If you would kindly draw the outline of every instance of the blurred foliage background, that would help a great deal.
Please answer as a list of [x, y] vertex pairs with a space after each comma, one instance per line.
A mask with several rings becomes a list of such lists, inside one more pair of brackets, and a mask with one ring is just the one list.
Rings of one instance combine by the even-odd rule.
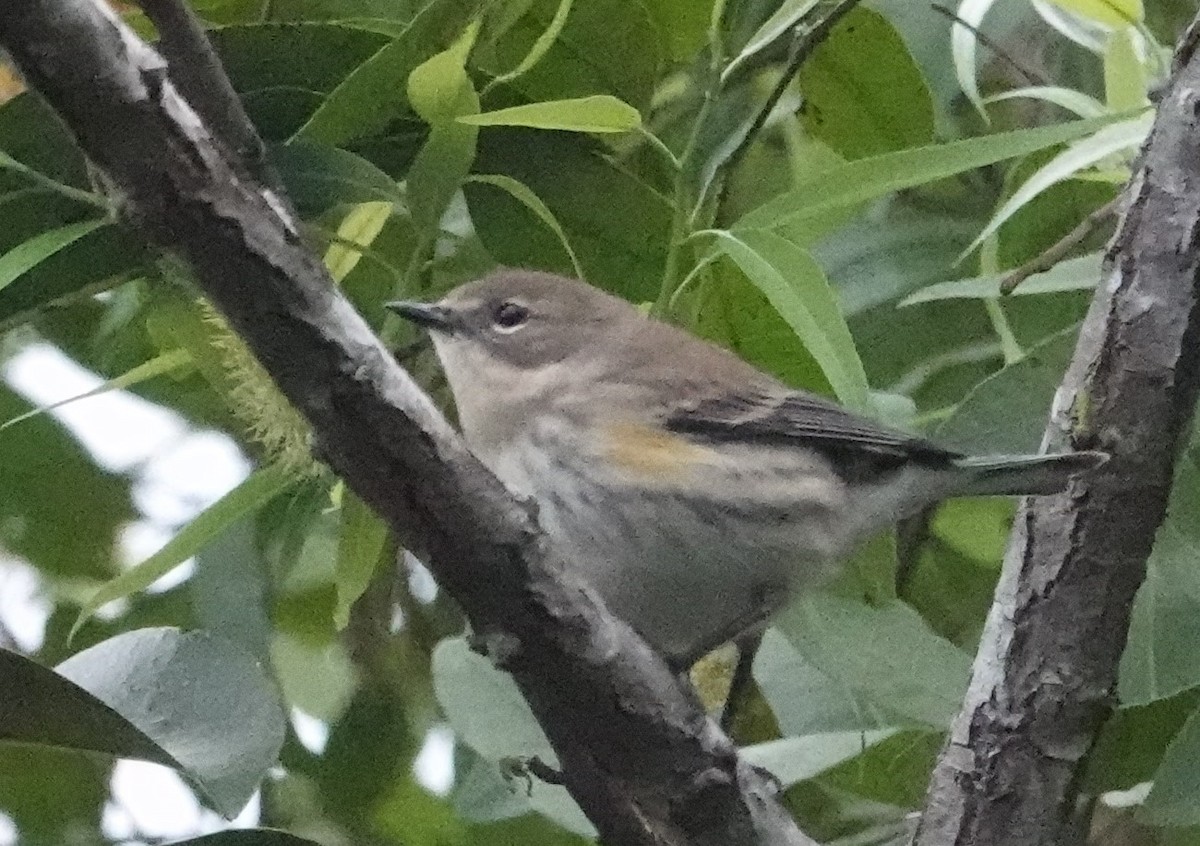
[[[967, 451], [1034, 451], [1098, 274], [1116, 198], [1149, 125], [1174, 42], [1197, 8], [1180, 0], [963, 0], [958, 6], [887, 0], [860, 3], [818, 39], [819, 21], [846, 4], [795, 0], [196, 0], [231, 80], [270, 148], [270, 159], [336, 281], [440, 402], [448, 397], [428, 347], [380, 308], [387, 299], [432, 297], [501, 263], [576, 274], [728, 347], [787, 381]], [[0, 842], [59, 845], [162, 841], [121, 805], [156, 777], [118, 789], [124, 759], [150, 760], [182, 772], [206, 807], [246, 823], [293, 833], [217, 833], [193, 842], [220, 844], [583, 844], [592, 829], [563, 791], [528, 776], [521, 759], [553, 756], [512, 684], [464, 645], [462, 619], [416, 560], [398, 551], [374, 516], [308, 455], [305, 427], [172, 261], [120, 228], [61, 123], [9, 74], [0, 128], [0, 647]], [[768, 635], [754, 669], [759, 694], [737, 727], [748, 754], [777, 774], [805, 831], [826, 842], [903, 843], [945, 730], [960, 702], [1014, 511], [1008, 500], [959, 501], [862, 551], [831, 591], [796, 602]], [[1086, 786], [1095, 843], [1200, 843], [1200, 469], [1190, 444], [1137, 606], [1121, 673], [1120, 708], [1091, 757]], [[150, 434], [130, 405], [103, 406], [100, 396], [134, 398], [169, 422], [170, 439]], [[210, 813], [176, 838], [225, 827]], [[147, 39], [154, 28], [130, 6], [123, 15]], [[1018, 268], [1029, 277], [1008, 297], [1000, 286]], [[209, 445], [173, 463], [179, 444]]]

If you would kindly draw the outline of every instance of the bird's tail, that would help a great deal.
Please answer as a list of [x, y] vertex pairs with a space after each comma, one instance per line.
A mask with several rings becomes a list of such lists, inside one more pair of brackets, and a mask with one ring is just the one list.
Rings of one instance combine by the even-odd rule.
[[985, 456], [965, 458], [955, 462], [961, 469], [973, 471], [973, 480], [961, 494], [970, 496], [1041, 495], [1057, 493], [1065, 488], [1072, 476], [1097, 467], [1108, 461], [1108, 454], [1094, 451], [1046, 455], [998, 456]]

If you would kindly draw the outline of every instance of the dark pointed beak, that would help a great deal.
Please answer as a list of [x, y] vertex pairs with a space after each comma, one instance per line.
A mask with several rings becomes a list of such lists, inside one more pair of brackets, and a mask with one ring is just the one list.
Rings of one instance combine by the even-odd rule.
[[430, 330], [446, 333], [454, 331], [457, 326], [453, 312], [441, 305], [408, 301], [393, 301], [384, 304], [385, 308], [414, 323]]

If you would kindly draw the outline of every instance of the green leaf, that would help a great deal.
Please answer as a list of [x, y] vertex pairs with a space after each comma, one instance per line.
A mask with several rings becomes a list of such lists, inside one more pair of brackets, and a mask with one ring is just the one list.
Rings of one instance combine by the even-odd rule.
[[21, 414], [0, 424], [0, 432], [20, 422], [86, 398], [102, 394], [114, 390], [124, 389], [154, 377], [178, 370], [193, 363], [190, 354], [185, 350], [179, 349], [161, 355], [134, 368], [119, 376], [107, 381], [93, 389], [83, 393]]
[[734, 226], [735, 230], [776, 228], [819, 217], [893, 193], [1093, 134], [1124, 116], [1105, 117], [1002, 133], [861, 159], [830, 170], [771, 200], [742, 217]]
[[758, 287], [748, 279], [738, 266], [721, 253], [712, 250], [713, 261], [703, 271], [711, 277], [709, 282], [700, 286], [696, 320], [693, 327], [698, 335], [736, 352], [740, 358], [790, 385], [832, 396], [834, 392], [820, 366], [797, 334]]
[[147, 760], [177, 769], [190, 778], [226, 817], [233, 817], [244, 807], [268, 769], [275, 764], [284, 739], [285, 723], [275, 690], [258, 662], [233, 645], [205, 632], [184, 632], [171, 628], [153, 628], [126, 632], [74, 655], [52, 671], [14, 653], [0, 650], [0, 674], [7, 682], [0, 690], [0, 710], [6, 715], [0, 730], [2, 739]]
[[[563, 26], [538, 61], [505, 87], [521, 96], [513, 102], [535, 102], [607, 93], [639, 108], [647, 108], [660, 80], [660, 53], [664, 51], [663, 36], [657, 31], [644, 2], [630, 3], [626, 0], [591, 0], [573, 3]], [[480, 49], [472, 59], [475, 68], [499, 77], [520, 64], [544, 41], [562, 11], [560, 0], [538, 0], [487, 50]]]
[[1118, 691], [1122, 704], [1139, 705], [1170, 697], [1200, 684], [1200, 653], [1196, 648], [1200, 632], [1200, 569], [1196, 565], [1200, 550], [1200, 430], [1194, 424], [1190, 442], [1178, 460], [1165, 520], [1158, 530], [1147, 566], [1147, 575], [1136, 596], [1127, 643], [1121, 662]]
[[172, 843], [168, 846], [318, 846], [316, 841], [305, 839], [281, 830], [261, 828], [228, 830]]
[[803, 736], [828, 733], [856, 733], [885, 729], [889, 724], [888, 718], [860, 694], [854, 693], [846, 683], [821, 671], [803, 656], [789, 640], [775, 628], [769, 628], [755, 657], [753, 669], [755, 681], [775, 716], [781, 731], [786, 736]]
[[578, 259], [565, 233], [554, 214], [533, 191], [519, 181], [503, 174], [474, 174], [467, 179], [468, 183], [491, 185], [506, 192], [532, 212], [555, 234], [570, 260], [576, 276], [583, 279], [585, 275]]
[[670, 48], [670, 58], [681, 61], [689, 60], [706, 41], [708, 27], [714, 0], [646, 0], [645, 5], [653, 27]]
[[277, 467], [268, 467], [256, 471], [239, 485], [210, 506], [172, 538], [163, 548], [138, 564], [105, 583], [83, 606], [71, 630], [71, 637], [96, 610], [108, 603], [145, 589], [155, 581], [194, 555], [206, 544], [232, 524], [269, 501], [288, 487], [294, 481], [288, 473]]
[[559, 37], [567, 21], [574, 0], [559, 0], [558, 6], [550, 22], [515, 68], [494, 78], [485, 88], [485, 93], [498, 85], [507, 83], [520, 77], [537, 65]]
[[446, 50], [436, 54], [412, 70], [407, 79], [407, 90], [411, 107], [424, 121], [434, 126], [453, 120], [461, 115], [476, 113], [479, 107], [478, 97], [464, 67], [478, 32], [478, 23], [472, 25]]
[[[67, 580], [106, 578], [112, 571], [114, 550], [122, 527], [138, 516], [130, 500], [129, 480], [98, 468], [94, 459], [65, 427], [47, 415], [0, 432], [0, 464], [5, 482], [0, 488], [0, 545], [6, 553], [26, 560], [57, 584]], [[29, 410], [31, 405], [0, 383], [0, 419], [15, 417]], [[73, 518], [64, 521], [64, 514], [70, 508]]]
[[335, 205], [373, 202], [403, 203], [403, 196], [394, 179], [367, 160], [353, 153], [335, 147], [308, 141], [297, 140], [285, 145], [274, 145], [271, 150], [271, 160], [285, 184], [290, 198], [305, 216], [314, 216]]
[[460, 123], [477, 126], [509, 126], [581, 132], [608, 133], [626, 132], [641, 126], [640, 114], [635, 108], [610, 95], [595, 95], [588, 97], [533, 103], [477, 114], [460, 116], [456, 119]]
[[1106, 99], [1108, 110], [1115, 112], [1130, 111], [1150, 106], [1147, 96], [1147, 68], [1137, 54], [1134, 41], [1136, 32], [1127, 26], [1113, 31], [1109, 36], [1104, 55], [1104, 74]]
[[1200, 690], [1192, 689], [1176, 696], [1142, 706], [1118, 708], [1105, 723], [1087, 759], [1085, 778], [1081, 787], [1092, 794], [1117, 790], [1128, 790], [1153, 779], [1168, 747], [1200, 704]]
[[960, 707], [970, 674], [971, 657], [934, 633], [914, 609], [898, 601], [877, 608], [829, 594], [819, 593], [800, 598], [782, 613], [776, 625], [807, 661], [899, 721], [941, 729], [947, 728]]
[[1019, 454], [1036, 452], [1045, 428], [1053, 398], [1074, 350], [1078, 326], [1069, 328], [1027, 351], [1022, 359], [989, 376], [970, 391], [952, 415], [934, 433], [938, 442], [968, 454]]
[[[1099, 284], [1103, 257], [1103, 253], [1093, 253], [1059, 262], [1048, 270], [1030, 276], [1011, 292], [1011, 296], [1023, 296], [1093, 289]], [[898, 304], [902, 307], [927, 302], [951, 299], [994, 299], [1001, 296], [1000, 286], [1005, 274], [998, 274], [944, 282], [929, 286], [910, 295]]]
[[132, 232], [119, 227], [104, 226], [82, 237], [74, 243], [48, 257], [0, 292], [0, 328], [28, 319], [51, 305], [58, 306], [82, 301], [141, 274], [148, 258], [146, 243]]
[[742, 49], [726, 66], [722, 74], [723, 82], [737, 74], [745, 64], [774, 43], [790, 30], [794, 30], [804, 17], [816, 7], [821, 0], [784, 0], [773, 14], [761, 24]]
[[1153, 785], [1140, 811], [1139, 818], [1152, 825], [1173, 826], [1187, 826], [1200, 824], [1200, 804], [1196, 801], [1200, 793], [1200, 709], [1193, 712], [1169, 746], [1153, 779]]
[[341, 630], [348, 626], [351, 606], [365, 591], [382, 560], [388, 534], [387, 525], [364, 503], [352, 492], [346, 489], [342, 496], [341, 518], [335, 574], [337, 593], [337, 603], [334, 614], [335, 625]]
[[962, 0], [954, 15], [962, 24], [955, 23], [951, 29], [951, 49], [954, 69], [960, 88], [986, 122], [989, 118], [978, 85], [976, 66], [976, 52], [978, 41], [976, 34], [986, 14], [994, 4], [996, 0]]
[[1153, 112], [1103, 128], [1089, 137], [1073, 143], [1027, 179], [1000, 208], [964, 253], [969, 254], [994, 233], [1016, 212], [1048, 188], [1113, 155], [1126, 159], [1132, 156], [1148, 134], [1154, 118]]
[[786, 788], [800, 781], [809, 779], [863, 753], [867, 748], [895, 734], [895, 730], [888, 729], [877, 731], [834, 732], [796, 737], [788, 737], [749, 746], [740, 750], [740, 754], [751, 763], [767, 770]]
[[848, 159], [852, 160], [930, 144], [934, 137], [934, 113], [931, 95], [922, 75], [898, 33], [881, 13], [859, 6], [842, 19], [802, 66], [798, 78], [802, 94], [801, 121], [808, 133]]
[[67, 225], [38, 235], [13, 248], [0, 257], [0, 291], [42, 262], [100, 227], [108, 225], [110, 221], [100, 218]]
[[1143, 20], [1144, 12], [1141, 0], [1049, 0], [1057, 6], [1107, 26], [1125, 27]]
[[[535, 755], [551, 766], [556, 766], [557, 759], [550, 744], [510, 676], [497, 670], [487, 659], [473, 652], [463, 638], [448, 638], [438, 644], [433, 653], [433, 675], [435, 692], [445, 715], [464, 742], [487, 760], [497, 764], [506, 764]], [[528, 805], [567, 828], [586, 836], [594, 834], [594, 829], [563, 787], [533, 779], [529, 784]]]
[[866, 376], [852, 338], [822, 271], [810, 254], [781, 236], [765, 231], [740, 231], [710, 230], [705, 233], [717, 239], [717, 247], [732, 259], [762, 292], [793, 329], [819, 364], [841, 402], [849, 407], [866, 412], [872, 410]]
[[[555, 216], [571, 244], [588, 281], [636, 302], [655, 298], [661, 282], [672, 213], [670, 204], [652, 187], [605, 156], [604, 151], [590, 136], [496, 127], [481, 135], [479, 158], [474, 170], [484, 173], [505, 175], [527, 186]], [[472, 220], [481, 241], [496, 261], [510, 266], [543, 268], [568, 273], [573, 269], [557, 238], [535, 214], [517, 200], [490, 187], [469, 184], [464, 187]]]
[[364, 251], [372, 245], [392, 216], [393, 208], [392, 203], [375, 201], [359, 204], [348, 212], [339, 225], [336, 234], [342, 240], [333, 242], [327, 249], [323, 260], [333, 279], [340, 283], [352, 272], [364, 255]]
[[[340, 718], [352, 698], [357, 685], [356, 672], [344, 647], [339, 641], [319, 642], [309, 633], [302, 637], [278, 630], [270, 646], [271, 663], [288, 704], [324, 721], [333, 722]], [[329, 623], [332, 602], [319, 601], [333, 594], [322, 592], [311, 593], [306, 599], [317, 600], [304, 603], [299, 610], [310, 627], [318, 620], [325, 625]]]
[[999, 93], [984, 98], [984, 103], [989, 104], [1014, 99], [1026, 98], [1051, 103], [1065, 109], [1082, 118], [1094, 118], [1105, 114], [1106, 109], [1104, 104], [1092, 97], [1076, 90], [1057, 86], [1031, 86]]
[[413, 70], [408, 80], [409, 95], [415, 110], [432, 126], [432, 130], [408, 172], [407, 193], [414, 224], [428, 240], [438, 232], [442, 215], [469, 172], [475, 158], [478, 129], [457, 123], [454, 118], [479, 112], [479, 98], [463, 65], [478, 30], [473, 25], [451, 48], [434, 56]]
[[479, 5], [473, 0], [433, 0], [423, 6], [403, 33], [385, 45], [345, 77], [296, 132], [295, 137], [336, 145], [379, 132], [402, 111], [407, 90], [405, 82], [421, 63], [438, 53], [437, 45], [446, 43], [460, 33]]

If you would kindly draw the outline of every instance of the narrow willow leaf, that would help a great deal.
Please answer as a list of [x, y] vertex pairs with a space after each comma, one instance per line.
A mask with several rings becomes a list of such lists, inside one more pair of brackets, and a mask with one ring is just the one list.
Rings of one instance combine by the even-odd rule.
[[447, 50], [440, 52], [418, 66], [408, 75], [407, 90], [410, 103], [414, 111], [427, 123], [435, 125], [454, 119], [466, 111], [471, 111], [470, 102], [474, 100], [477, 108], [477, 97], [469, 77], [465, 70], [465, 64], [478, 32], [479, 24], [476, 20]]
[[622, 133], [638, 128], [641, 124], [640, 114], [634, 107], [611, 95], [595, 95], [581, 98], [537, 102], [483, 113], [459, 116], [457, 122], [474, 126], [515, 126], [551, 130], [603, 133]]
[[1050, 0], [1031, 0], [1032, 7], [1043, 20], [1062, 35], [1082, 47], [1098, 55], [1102, 53], [1110, 28], [1091, 18], [1077, 14]]
[[[1037, 295], [1095, 288], [1099, 281], [1103, 257], [1103, 253], [1093, 253], [1060, 262], [1050, 269], [1030, 276], [1007, 296]], [[915, 292], [899, 303], [901, 307], [927, 302], [951, 299], [993, 299], [1001, 296], [1000, 288], [1004, 275], [998, 274], [944, 282], [932, 285]]]
[[145, 589], [158, 579], [194, 555], [207, 543], [235, 522], [268, 502], [288, 487], [294, 477], [276, 465], [258, 470], [196, 517], [156, 553], [102, 585], [84, 605], [71, 629], [69, 637], [73, 636], [82, 624], [103, 605]]
[[1015, 213], [1048, 188], [1113, 155], [1132, 156], [1145, 139], [1153, 122], [1154, 113], [1147, 113], [1101, 129], [1091, 136], [1073, 143], [1030, 176], [1000, 208], [968, 248], [964, 251], [963, 257], [973, 251], [996, 231]]
[[861, 412], [870, 412], [872, 408], [866, 376], [849, 330], [837, 306], [836, 299], [820, 267], [808, 252], [775, 233], [764, 231], [742, 231], [710, 230], [704, 233], [717, 239], [717, 247], [734, 261], [748, 278], [768, 299], [784, 320], [789, 324], [817, 362], [842, 403]]
[[105, 382], [91, 390], [29, 411], [0, 424], [0, 432], [23, 421], [89, 397], [96, 396], [114, 390], [124, 389], [157, 376], [171, 372], [192, 364], [192, 356], [185, 349], [176, 349], [141, 364], [121, 375]]
[[[455, 33], [468, 24], [476, 4], [453, 0], [428, 0], [412, 7], [418, 10], [402, 33], [377, 49], [349, 73], [339, 77], [340, 81], [292, 137], [341, 146], [353, 139], [379, 134], [403, 112], [406, 89], [401, 82]], [[366, 31], [347, 26], [350, 35], [338, 34], [340, 40], [352, 43]], [[270, 40], [279, 41], [277, 24], [267, 24]], [[342, 48], [340, 43], [331, 44], [326, 52], [335, 54]]]
[[784, 788], [813, 777], [861, 754], [869, 747], [882, 741], [895, 734], [895, 729], [825, 733], [788, 737], [744, 747], [740, 753], [747, 761], [770, 772]]
[[1123, 27], [1111, 33], [1104, 54], [1104, 72], [1106, 100], [1109, 110], [1115, 112], [1135, 110], [1150, 105], [1147, 96], [1147, 70], [1139, 55], [1134, 39], [1139, 37], [1132, 28]]
[[984, 98], [984, 103], [989, 104], [1014, 99], [1028, 98], [1050, 103], [1061, 107], [1082, 118], [1094, 118], [1103, 115], [1106, 111], [1105, 105], [1098, 100], [1081, 92], [1069, 88], [1054, 86], [1030, 86], [1000, 93]]
[[348, 626], [352, 604], [365, 592], [379, 564], [387, 540], [388, 530], [386, 524], [352, 492], [346, 489], [341, 496], [341, 518], [338, 536], [338, 549], [335, 565], [336, 606], [334, 612], [334, 622], [339, 630]]
[[0, 289], [4, 288], [46, 259], [95, 230], [110, 223], [108, 219], [98, 218], [67, 225], [40, 234], [14, 247], [0, 257]]
[[498, 85], [510, 82], [531, 70], [545, 55], [560, 35], [569, 15], [573, 0], [560, 0], [554, 16], [545, 30], [541, 33], [528, 52], [514, 69], [497, 77], [483, 89], [485, 94]]
[[333, 243], [327, 248], [324, 258], [324, 262], [333, 279], [340, 283], [357, 265], [363, 255], [363, 251], [354, 249], [351, 243], [363, 247], [370, 247], [385, 225], [392, 214], [393, 206], [392, 202], [374, 201], [360, 204], [348, 212], [337, 229], [337, 235], [347, 243]]
[[450, 48], [434, 56], [413, 70], [407, 81], [409, 97], [414, 109], [433, 128], [409, 169], [406, 182], [408, 202], [413, 220], [423, 238], [431, 243], [439, 229], [442, 215], [467, 176], [475, 159], [478, 128], [457, 123], [456, 118], [478, 113], [480, 100], [464, 64], [479, 30], [477, 22], [470, 26]]
[[565, 232], [552, 212], [532, 190], [515, 178], [502, 174], [478, 174], [468, 177], [467, 182], [490, 185], [504, 191], [531, 211], [544, 225], [554, 233], [570, 259], [576, 275], [581, 279], [585, 276], [582, 266], [570, 244]]
[[1145, 15], [1141, 0], [1049, 0], [1054, 4], [1064, 9], [1104, 25], [1112, 27], [1126, 27], [1141, 21]]
[[902, 190], [1091, 135], [1129, 115], [1107, 116], [1098, 118], [995, 134], [965, 140], [901, 151], [858, 160], [833, 168], [752, 210], [731, 227], [735, 232], [750, 229], [773, 229], [804, 221], [830, 216], [835, 212]]
[[771, 45], [789, 30], [797, 27], [805, 17], [821, 0], [784, 0], [777, 11], [768, 18], [750, 38], [739, 54], [730, 61], [722, 73], [722, 82], [726, 81], [739, 71], [744, 65], [765, 48]]
[[977, 63], [976, 55], [977, 39], [975, 32], [982, 24], [983, 18], [996, 0], [964, 0], [957, 9], [956, 16], [961, 23], [955, 22], [951, 29], [951, 51], [956, 77], [963, 92], [985, 120], [989, 120], [984, 101], [979, 90], [976, 71]]

